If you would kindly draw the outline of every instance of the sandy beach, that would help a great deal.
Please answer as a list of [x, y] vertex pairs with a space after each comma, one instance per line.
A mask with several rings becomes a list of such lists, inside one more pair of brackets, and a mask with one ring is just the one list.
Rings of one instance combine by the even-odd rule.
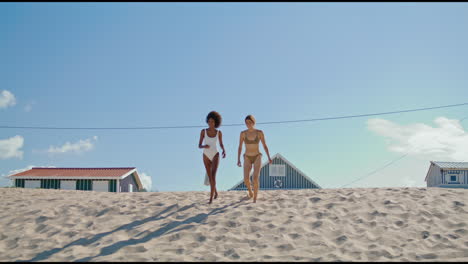
[[11, 188], [0, 188], [0, 261], [468, 261], [468, 189], [418, 188], [364, 188], [261, 191], [256, 205], [245, 199], [247, 192], [235, 191], [222, 191], [212, 205], [207, 204], [210, 192], [163, 192], [119, 193]]

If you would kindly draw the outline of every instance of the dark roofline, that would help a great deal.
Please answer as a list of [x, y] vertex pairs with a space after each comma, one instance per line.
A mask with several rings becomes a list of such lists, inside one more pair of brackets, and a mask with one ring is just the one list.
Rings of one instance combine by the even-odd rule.
[[80, 170], [87, 169], [91, 170], [102, 169], [102, 170], [109, 169], [134, 169], [137, 167], [110, 167], [104, 168], [106, 167], [90, 168], [73, 168], [55, 167], [48, 168], [46, 167], [34, 167], [30, 169], [48, 169], [46, 170], [55, 169], [59, 169]]

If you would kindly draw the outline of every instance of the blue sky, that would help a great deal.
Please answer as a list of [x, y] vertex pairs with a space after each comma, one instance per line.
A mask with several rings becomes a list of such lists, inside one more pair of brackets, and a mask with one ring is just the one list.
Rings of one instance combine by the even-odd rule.
[[[259, 122], [315, 118], [402, 110], [468, 102], [468, 34], [468, 3], [0, 3], [0, 125], [16, 126], [104, 127], [203, 125], [207, 113], [212, 110], [221, 112], [225, 124], [242, 123], [246, 114], [253, 114]], [[467, 142], [467, 121], [458, 122], [468, 115], [468, 106], [375, 117], [256, 126], [264, 131], [271, 154], [280, 153], [324, 188], [334, 188], [350, 182], [402, 155], [411, 146], [419, 149], [397, 163], [370, 177], [354, 183], [349, 187], [425, 186], [424, 179], [430, 160], [468, 160], [463, 149]], [[197, 148], [200, 128], [160, 130], [46, 130], [0, 129], [0, 175], [6, 175], [13, 171], [30, 166], [85, 167], [137, 167], [139, 173], [151, 177], [153, 190], [166, 191], [210, 190], [203, 184], [204, 172], [201, 150]], [[227, 157], [221, 160], [217, 181], [219, 190], [226, 190], [242, 179], [242, 170], [236, 166], [239, 133], [245, 127], [222, 127]], [[427, 135], [440, 136], [430, 151], [422, 149], [433, 142]], [[1, 178], [0, 185], [8, 185], [8, 180]]]

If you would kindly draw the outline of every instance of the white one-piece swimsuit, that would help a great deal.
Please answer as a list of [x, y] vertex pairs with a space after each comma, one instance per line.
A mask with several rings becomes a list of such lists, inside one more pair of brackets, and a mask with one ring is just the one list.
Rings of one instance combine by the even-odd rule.
[[209, 148], [204, 148], [203, 153], [212, 161], [214, 157], [218, 152], [217, 146], [218, 130], [216, 133], [215, 137], [209, 137], [205, 128], [205, 135], [204, 139], [205, 145], [209, 145]]

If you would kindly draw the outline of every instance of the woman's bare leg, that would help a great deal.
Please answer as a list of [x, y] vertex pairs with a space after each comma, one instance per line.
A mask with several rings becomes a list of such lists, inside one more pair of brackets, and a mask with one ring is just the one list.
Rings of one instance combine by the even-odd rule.
[[253, 202], [256, 203], [259, 187], [259, 177], [261, 166], [261, 155], [259, 155], [256, 160], [254, 164], [253, 181], [253, 187], [254, 191], [253, 198]]
[[212, 174], [212, 180], [210, 181], [211, 183], [211, 188], [215, 191], [211, 191], [214, 193], [214, 198], [215, 200], [218, 196], [216, 185], [216, 178], [217, 170], [219, 163], [219, 151], [214, 157], [212, 163], [212, 168], [211, 166], [212, 171], [211, 176]]
[[253, 195], [251, 188], [250, 179], [250, 172], [252, 168], [252, 164], [250, 160], [250, 159], [244, 157], [244, 182], [248, 190], [249, 195], [250, 199]]
[[203, 160], [210, 183], [210, 198], [209, 202], [210, 204], [212, 203], [213, 195], [213, 191], [212, 174], [212, 162], [204, 153], [203, 155]]

